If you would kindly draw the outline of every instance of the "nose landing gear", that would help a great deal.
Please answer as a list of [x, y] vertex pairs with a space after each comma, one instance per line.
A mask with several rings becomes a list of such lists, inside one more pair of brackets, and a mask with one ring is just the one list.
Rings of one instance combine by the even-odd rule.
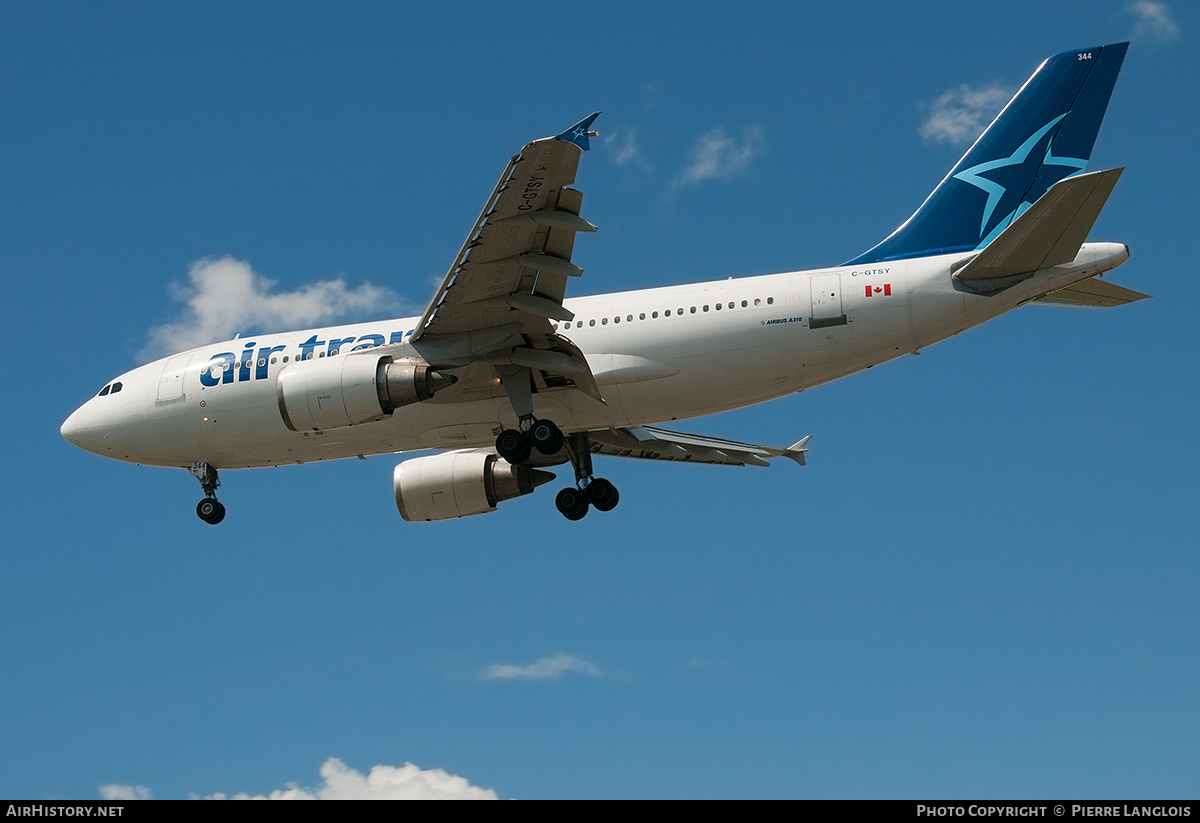
[[192, 464], [190, 472], [200, 483], [205, 496], [197, 505], [196, 510], [198, 516], [204, 521], [212, 525], [216, 525], [224, 519], [226, 512], [225, 507], [215, 498], [215, 492], [220, 484], [217, 470], [206, 463], [201, 462]]
[[214, 498], [205, 498], [198, 503], [196, 508], [197, 514], [201, 519], [210, 524], [215, 525], [221, 522], [224, 518], [226, 512], [224, 505]]

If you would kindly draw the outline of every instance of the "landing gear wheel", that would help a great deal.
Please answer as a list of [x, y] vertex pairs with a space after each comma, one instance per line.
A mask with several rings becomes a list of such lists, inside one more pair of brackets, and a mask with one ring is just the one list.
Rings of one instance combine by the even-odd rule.
[[218, 501], [214, 498], [205, 498], [198, 503], [196, 509], [197, 515], [203, 520], [211, 525], [215, 525], [219, 523], [224, 519], [226, 512], [225, 507]]
[[586, 495], [588, 502], [598, 510], [604, 512], [612, 511], [619, 501], [619, 492], [612, 483], [602, 478], [595, 478], [588, 485], [586, 489]]
[[560, 491], [556, 497], [556, 507], [568, 520], [577, 521], [581, 519], [588, 513], [588, 500], [586, 494], [577, 488], [569, 487]]
[[497, 437], [495, 446], [498, 454], [511, 464], [521, 464], [527, 460], [531, 451], [530, 441], [524, 432], [514, 429], [506, 429]]
[[556, 424], [549, 420], [537, 420], [530, 428], [528, 432], [528, 439], [532, 446], [544, 454], [554, 454], [562, 448], [564, 441], [564, 435]]

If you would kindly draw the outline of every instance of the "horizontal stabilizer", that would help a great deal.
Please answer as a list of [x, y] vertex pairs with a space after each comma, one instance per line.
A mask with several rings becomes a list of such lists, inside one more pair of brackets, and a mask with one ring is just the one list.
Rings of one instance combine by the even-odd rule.
[[1039, 302], [1053, 304], [1092, 307], [1111, 307], [1126, 304], [1150, 297], [1148, 295], [1135, 291], [1092, 277], [1039, 298]]
[[1007, 279], [1074, 260], [1123, 170], [1118, 168], [1069, 177], [1057, 183], [966, 265], [955, 274], [956, 280], [985, 289], [1005, 287]]

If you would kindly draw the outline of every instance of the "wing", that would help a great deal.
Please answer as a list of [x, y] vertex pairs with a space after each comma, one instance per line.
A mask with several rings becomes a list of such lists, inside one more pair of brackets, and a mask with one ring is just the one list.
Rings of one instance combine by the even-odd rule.
[[801, 465], [805, 465], [806, 446], [811, 436], [807, 436], [786, 449], [748, 444], [708, 437], [674, 432], [650, 426], [635, 426], [619, 429], [606, 429], [589, 432], [593, 454], [651, 459], [740, 466], [744, 465], [767, 466], [769, 458], [786, 457]]
[[429, 361], [452, 367], [480, 363], [491, 379], [493, 369], [527, 368], [540, 376], [542, 385], [575, 385], [598, 399], [599, 393], [586, 360], [578, 348], [554, 332], [550, 320], [567, 321], [574, 316], [562, 306], [568, 280], [583, 273], [571, 260], [576, 232], [595, 231], [596, 227], [579, 216], [583, 194], [567, 186], [574, 181], [580, 155], [589, 148], [589, 128], [600, 112], [594, 113], [558, 136], [532, 141], [512, 158], [435, 295], [417, 325], [409, 342]]

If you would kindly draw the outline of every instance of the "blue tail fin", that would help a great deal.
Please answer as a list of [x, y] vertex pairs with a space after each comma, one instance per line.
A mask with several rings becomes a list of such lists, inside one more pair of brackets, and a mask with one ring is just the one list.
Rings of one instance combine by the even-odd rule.
[[899, 229], [872, 249], [846, 263], [856, 265], [982, 248], [1060, 179], [1084, 171], [1128, 46], [1128, 42], [1061, 53], [1045, 61], [921, 206]]

